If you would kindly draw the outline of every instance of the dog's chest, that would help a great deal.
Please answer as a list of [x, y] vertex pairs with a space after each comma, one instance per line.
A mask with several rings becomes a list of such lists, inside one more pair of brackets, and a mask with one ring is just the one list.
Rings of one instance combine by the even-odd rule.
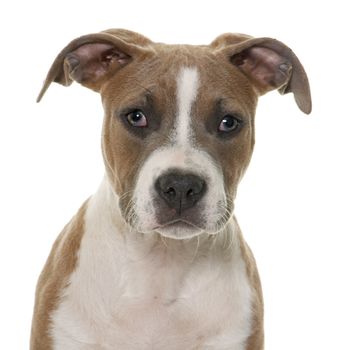
[[56, 350], [85, 349], [107, 350], [126, 349], [134, 350], [149, 349], [159, 350], [202, 349], [221, 349], [242, 350], [244, 341], [249, 336], [250, 316], [250, 290], [246, 277], [244, 264], [239, 256], [225, 261], [215, 249], [204, 254], [195, 244], [188, 246], [176, 241], [175, 246], [169, 247], [160, 241], [135, 237], [127, 241], [120, 241], [115, 237], [98, 237], [89, 233], [84, 237], [80, 251], [78, 267], [71, 277], [70, 285], [65, 291], [61, 304], [52, 317], [52, 333]]

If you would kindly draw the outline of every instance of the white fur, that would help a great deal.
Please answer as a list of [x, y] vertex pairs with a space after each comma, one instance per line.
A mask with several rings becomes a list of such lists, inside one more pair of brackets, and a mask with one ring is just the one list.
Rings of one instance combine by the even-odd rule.
[[199, 86], [199, 74], [197, 68], [193, 67], [192, 68], [184, 67], [180, 69], [179, 75], [177, 81], [177, 101], [178, 113], [176, 121], [175, 136], [176, 143], [179, 145], [184, 146], [188, 144], [190, 139], [191, 133], [191, 108], [193, 103], [195, 102]]
[[69, 285], [63, 293], [58, 309], [52, 315], [53, 350], [151, 350], [244, 350], [244, 342], [249, 335], [251, 312], [251, 292], [247, 279], [245, 265], [241, 255], [233, 221], [226, 227], [225, 231], [214, 237], [204, 234], [190, 240], [160, 239], [159, 234], [145, 235], [134, 232], [129, 232], [129, 228], [123, 223], [117, 204], [118, 199], [114, 194], [106, 179], [96, 194], [89, 201], [85, 222], [86, 228], [79, 251], [77, 268], [71, 276]]

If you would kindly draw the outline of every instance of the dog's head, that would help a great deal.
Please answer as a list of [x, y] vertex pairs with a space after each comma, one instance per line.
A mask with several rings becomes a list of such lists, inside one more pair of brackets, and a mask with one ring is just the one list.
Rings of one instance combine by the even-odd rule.
[[105, 111], [102, 144], [108, 178], [119, 199], [119, 205], [124, 219], [133, 227], [142, 233], [155, 232], [174, 238], [189, 238], [204, 232], [214, 234], [222, 229], [232, 214], [237, 186], [249, 163], [254, 145], [254, 117], [258, 96], [277, 88], [281, 94], [293, 92], [297, 104], [304, 113], [311, 113], [311, 99], [307, 77], [301, 64], [292, 51], [279, 41], [268, 38], [253, 38], [239, 34], [224, 34], [207, 46], [169, 45], [154, 43], [141, 35], [125, 30], [108, 30], [101, 33], [84, 36], [72, 41], [58, 56], [52, 66], [38, 99], [39, 101], [52, 81], [68, 86], [74, 80], [100, 93]]

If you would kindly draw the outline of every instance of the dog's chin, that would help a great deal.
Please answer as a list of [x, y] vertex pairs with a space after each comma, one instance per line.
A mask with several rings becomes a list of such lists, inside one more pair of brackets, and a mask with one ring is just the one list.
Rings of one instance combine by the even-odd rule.
[[189, 239], [197, 236], [203, 233], [204, 231], [203, 229], [189, 223], [182, 221], [177, 221], [171, 223], [160, 226], [156, 228], [155, 227], [155, 232], [159, 233], [161, 236], [169, 238], [181, 240], [182, 239]]

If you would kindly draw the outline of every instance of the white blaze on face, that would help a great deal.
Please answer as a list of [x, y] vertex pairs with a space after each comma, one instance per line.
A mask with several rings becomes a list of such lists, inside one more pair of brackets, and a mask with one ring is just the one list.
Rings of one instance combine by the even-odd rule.
[[191, 136], [191, 111], [193, 103], [196, 99], [199, 86], [199, 74], [197, 68], [185, 67], [181, 69], [179, 76], [177, 80], [177, 101], [178, 113], [175, 128], [175, 136], [174, 134], [175, 141], [178, 145], [183, 146], [187, 145], [189, 143]]
[[[197, 98], [200, 85], [200, 76], [197, 67], [182, 67], [176, 79], [176, 92], [177, 112], [175, 116], [174, 129], [163, 132], [169, 132], [169, 144], [163, 144], [149, 155], [139, 171], [133, 196], [134, 210], [137, 218], [136, 223], [136, 229], [143, 233], [156, 231], [169, 237], [178, 238], [188, 238], [204, 231], [211, 233], [216, 232], [216, 223], [223, 214], [226, 201], [222, 171], [218, 168], [214, 159], [205, 151], [195, 146], [192, 121], [192, 108]], [[155, 188], [155, 183], [158, 178], [171, 169], [176, 169], [198, 175], [207, 183], [207, 192], [201, 200], [198, 214], [202, 219], [201, 229], [180, 233], [175, 230], [170, 232], [165, 228], [159, 228], [156, 217], [157, 209], [154, 199], [158, 198]]]

